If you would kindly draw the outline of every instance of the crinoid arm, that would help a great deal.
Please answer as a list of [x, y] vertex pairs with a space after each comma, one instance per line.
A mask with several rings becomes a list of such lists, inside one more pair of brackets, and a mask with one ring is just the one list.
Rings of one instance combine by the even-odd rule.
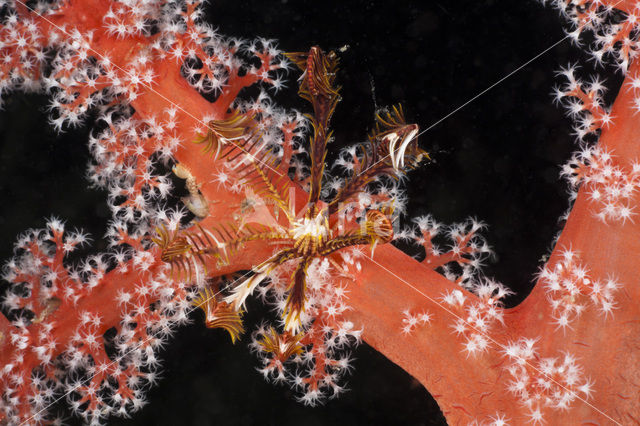
[[247, 297], [251, 295], [256, 288], [263, 280], [267, 278], [274, 269], [287, 261], [295, 258], [296, 254], [295, 250], [289, 249], [283, 249], [272, 257], [253, 269], [253, 275], [242, 282], [233, 288], [230, 295], [223, 300], [233, 306], [237, 310], [244, 309], [244, 305]]
[[260, 283], [266, 279], [271, 271], [273, 269], [269, 263], [264, 263], [253, 269], [254, 274], [244, 280], [233, 288], [230, 295], [229, 295], [224, 298], [224, 302], [230, 305], [234, 310], [239, 311], [244, 310], [246, 299], [250, 296]]
[[335, 87], [334, 84], [339, 62], [337, 55], [334, 52], [324, 53], [321, 48], [314, 46], [307, 52], [297, 52], [285, 53], [285, 56], [299, 68], [303, 73], [300, 78], [299, 95], [313, 104], [314, 97], [326, 97], [324, 98], [338, 97], [340, 87]]
[[375, 129], [369, 136], [369, 141], [376, 161], [382, 162], [392, 167], [394, 171], [398, 172], [403, 168], [414, 169], [424, 159], [429, 159], [428, 153], [420, 148], [418, 144], [417, 137], [419, 129], [416, 124], [407, 124], [404, 115], [401, 104], [385, 112], [379, 112], [376, 116], [376, 125]]
[[360, 228], [344, 235], [338, 236], [326, 242], [317, 255], [325, 256], [347, 247], [358, 245], [371, 245], [372, 252], [377, 244], [384, 244], [390, 242], [393, 238], [394, 233], [393, 229], [392, 220], [384, 213], [378, 210], [369, 210], [366, 214], [365, 222]]
[[312, 259], [310, 256], [302, 259], [297, 266], [293, 274], [288, 289], [289, 293], [286, 302], [284, 313], [285, 330], [294, 334], [298, 334], [301, 330], [302, 325], [300, 317], [304, 310], [304, 305], [306, 301], [306, 288], [307, 270]]
[[206, 233], [217, 245], [220, 258], [226, 265], [229, 261], [229, 258], [235, 254], [245, 243], [252, 241], [263, 240], [274, 241], [276, 242], [289, 239], [288, 235], [275, 228], [259, 224], [254, 223], [250, 224], [243, 224], [239, 226], [235, 224], [219, 224], [211, 228], [211, 230], [205, 230]]
[[329, 204], [329, 212], [333, 213], [339, 209], [339, 205], [360, 193], [364, 187], [373, 182], [381, 176], [386, 176], [397, 180], [404, 170], [410, 170], [416, 167], [424, 160], [429, 158], [428, 153], [419, 147], [417, 137], [420, 128], [415, 124], [407, 124], [403, 114], [402, 106], [393, 106], [390, 110], [378, 112], [375, 118], [375, 128], [368, 137], [368, 143], [359, 145], [355, 151], [352, 160], [352, 173]]
[[214, 159], [227, 156], [233, 152], [237, 148], [244, 150], [248, 148], [247, 144], [260, 138], [256, 123], [252, 115], [242, 113], [237, 110], [233, 110], [227, 118], [219, 120], [210, 120], [207, 124], [207, 130], [206, 134], [199, 134], [194, 141], [194, 143], [203, 145], [204, 152], [212, 155]]
[[313, 128], [313, 134], [310, 138], [310, 155], [311, 159], [309, 204], [313, 205], [320, 199], [321, 186], [324, 170], [327, 144], [331, 138], [331, 132], [329, 128], [329, 122], [340, 99], [339, 91], [340, 87], [335, 85], [335, 79], [339, 60], [334, 52], [325, 53], [318, 47], [312, 47], [303, 62], [303, 54], [299, 53], [286, 54], [288, 58], [304, 71], [299, 89], [299, 95], [311, 103], [314, 111], [313, 115], [308, 116]]
[[221, 328], [227, 331], [231, 337], [232, 343], [235, 343], [244, 332], [244, 329], [241, 317], [243, 312], [242, 310], [237, 310], [225, 302], [217, 300], [217, 295], [212, 291], [210, 287], [206, 287], [204, 290], [200, 291], [192, 301], [192, 305], [202, 309], [205, 314], [205, 325], [209, 328]]
[[172, 277], [179, 280], [192, 281], [200, 276], [204, 278], [207, 274], [206, 264], [208, 259], [215, 259], [218, 265], [228, 264], [230, 258], [245, 242], [257, 240], [276, 240], [289, 238], [288, 236], [268, 227], [253, 224], [245, 226], [241, 229], [234, 225], [220, 224], [209, 230], [197, 223], [190, 228], [183, 230], [169, 230], [166, 226], [162, 225], [156, 228], [155, 236], [151, 239], [161, 250], [161, 260], [170, 265]]
[[369, 210], [366, 214], [366, 218], [364, 227], [360, 232], [366, 235], [369, 239], [369, 244], [371, 247], [371, 257], [376, 249], [374, 248], [379, 244], [384, 244], [392, 241], [394, 234], [393, 225], [390, 216], [378, 210]]
[[267, 152], [263, 152], [250, 156], [245, 156], [243, 163], [236, 167], [236, 171], [239, 181], [252, 187], [257, 196], [264, 197], [272, 202], [276, 205], [280, 212], [284, 213], [289, 221], [293, 221], [295, 214], [291, 211], [290, 204], [290, 180], [286, 174], [276, 175], [276, 159]]
[[264, 330], [260, 333], [256, 333], [257, 344], [259, 351], [270, 357], [272, 357], [274, 364], [282, 365], [291, 358], [297, 355], [302, 355], [304, 351], [304, 345], [300, 342], [304, 338], [304, 334], [292, 334], [288, 332], [280, 334], [272, 327], [268, 329]]
[[171, 274], [175, 279], [182, 280], [191, 281], [198, 276], [200, 272], [200, 268], [203, 268], [203, 276], [206, 275], [206, 257], [212, 257], [222, 261], [221, 248], [214, 236], [205, 230], [199, 224], [195, 224], [195, 230], [169, 230], [166, 226], [162, 225], [156, 228], [155, 236], [151, 240], [161, 249], [161, 260], [171, 266]]

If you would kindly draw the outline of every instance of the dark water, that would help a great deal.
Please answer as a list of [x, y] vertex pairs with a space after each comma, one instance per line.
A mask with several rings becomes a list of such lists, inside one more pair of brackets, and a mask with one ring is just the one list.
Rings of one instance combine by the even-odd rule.
[[[332, 50], [348, 45], [341, 57], [340, 83], [343, 97], [333, 120], [337, 146], [362, 141], [370, 128], [375, 107], [402, 103], [409, 120], [427, 128], [565, 36], [557, 13], [533, 1], [396, 1], [218, 0], [208, 6], [210, 21], [224, 34], [248, 38], [259, 36], [278, 39], [282, 50], [305, 51], [314, 44]], [[485, 235], [497, 254], [496, 263], [486, 267], [485, 272], [520, 293], [509, 302], [515, 305], [532, 287], [532, 278], [559, 227], [557, 219], [567, 207], [564, 183], [558, 180], [559, 168], [575, 147], [570, 123], [552, 103], [549, 94], [555, 82], [554, 71], [580, 56], [567, 40], [421, 136], [421, 146], [430, 151], [435, 161], [412, 173], [408, 188], [410, 217], [430, 213], [446, 224], [474, 216], [490, 225]], [[355, 371], [348, 380], [349, 393], [318, 408], [308, 408], [298, 404], [289, 389], [265, 383], [255, 369], [257, 363], [243, 342], [232, 346], [222, 331], [211, 331], [198, 324], [180, 330], [161, 357], [165, 359], [161, 383], [149, 393], [150, 404], [130, 421], [110, 420], [111, 424], [196, 425], [445, 425], [436, 403], [415, 380], [364, 344], [356, 352]], [[88, 129], [72, 130], [57, 138], [47, 126], [42, 98], [15, 96], [0, 115], [0, 188], [4, 202], [0, 205], [1, 259], [8, 258], [15, 235], [26, 228], [42, 226], [44, 217], [54, 214], [100, 237], [108, 214], [101, 193], [86, 189], [83, 177], [88, 154], [84, 145]], [[303, 108], [292, 89], [276, 96], [282, 104]], [[249, 322], [259, 320], [261, 310], [254, 302]]]

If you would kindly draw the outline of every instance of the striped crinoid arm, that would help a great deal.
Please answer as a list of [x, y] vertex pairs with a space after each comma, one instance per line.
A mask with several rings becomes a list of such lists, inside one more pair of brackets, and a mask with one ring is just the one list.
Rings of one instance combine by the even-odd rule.
[[351, 199], [358, 196], [370, 183], [374, 182], [379, 175], [384, 173], [387, 166], [383, 164], [377, 164], [371, 159], [375, 157], [369, 151], [367, 146], [360, 144], [356, 149], [351, 160], [353, 168], [352, 174], [340, 188], [335, 196], [328, 204], [328, 211], [330, 216], [340, 209], [341, 205]]
[[302, 326], [301, 321], [301, 316], [304, 310], [304, 306], [307, 299], [306, 292], [307, 270], [313, 258], [311, 257], [304, 257], [299, 262], [291, 277], [291, 280], [287, 288], [288, 294], [283, 314], [284, 326], [285, 330], [294, 334], [299, 333]]
[[224, 298], [224, 301], [230, 304], [237, 310], [243, 309], [247, 298], [251, 295], [260, 283], [269, 277], [269, 275], [274, 269], [288, 261], [297, 258], [298, 254], [296, 250], [292, 248], [286, 248], [281, 250], [269, 259], [252, 269], [253, 275], [252, 275], [237, 285], [231, 290], [231, 294]]
[[[392, 176], [402, 169], [412, 169], [418, 166], [421, 161], [429, 158], [428, 153], [419, 147], [417, 137], [419, 129], [416, 124], [407, 124], [404, 115], [401, 105], [394, 106], [389, 110], [377, 113], [375, 119], [376, 123], [375, 128], [368, 136], [372, 154], [371, 159], [373, 167], [378, 167], [378, 173], [385, 173]], [[386, 166], [388, 170], [382, 169], [381, 166]]]
[[313, 107], [313, 114], [308, 115], [313, 128], [313, 134], [310, 138], [310, 149], [309, 153], [311, 158], [309, 202], [312, 206], [319, 201], [325, 164], [326, 148], [332, 133], [329, 129], [329, 122], [340, 99], [339, 91], [341, 87], [334, 85], [339, 61], [337, 55], [333, 52], [325, 53], [318, 47], [312, 47], [308, 53], [291, 53], [286, 56], [299, 67], [303, 72], [298, 92], [301, 97], [311, 103]]
[[370, 245], [374, 249], [377, 244], [384, 244], [390, 242], [393, 238], [394, 233], [392, 221], [389, 215], [379, 210], [368, 210], [364, 223], [357, 229], [344, 235], [337, 236], [327, 241], [324, 245], [317, 253], [321, 256], [326, 256], [338, 250], [355, 245]]
[[192, 281], [200, 272], [201, 267], [203, 276], [207, 274], [206, 265], [206, 258], [215, 258], [220, 263], [224, 263], [222, 247], [217, 239], [209, 232], [204, 229], [197, 223], [194, 230], [170, 230], [164, 225], [157, 227], [151, 240], [161, 249], [161, 260], [171, 266], [171, 276], [179, 280]]
[[210, 287], [206, 287], [200, 291], [192, 301], [192, 305], [202, 309], [205, 315], [205, 324], [207, 328], [221, 328], [227, 331], [231, 337], [232, 343], [235, 343], [244, 332], [242, 317], [243, 310], [237, 310], [225, 302], [217, 299], [217, 296]]
[[245, 156], [243, 163], [236, 167], [236, 171], [238, 181], [250, 186], [255, 192], [255, 195], [271, 200], [286, 217], [292, 223], [295, 215], [290, 203], [291, 182], [287, 174], [277, 172], [276, 163], [277, 159], [268, 151], [264, 151], [254, 156]]
[[245, 224], [240, 227], [234, 224], [219, 224], [212, 227], [210, 231], [206, 231], [217, 243], [220, 250], [226, 260], [240, 249], [246, 242], [257, 241], [286, 242], [290, 240], [288, 233], [282, 231], [271, 227], [258, 224]]
[[193, 142], [197, 144], [203, 145], [204, 152], [212, 155], [214, 159], [229, 157], [239, 153], [245, 153], [250, 152], [261, 139], [261, 133], [257, 126], [257, 122], [253, 114], [246, 114], [234, 109], [228, 117], [220, 120], [211, 120], [207, 122], [206, 134], [198, 134]]
[[315, 97], [338, 98], [340, 87], [335, 85], [335, 80], [338, 69], [338, 65], [339, 61], [337, 56], [333, 51], [326, 54], [319, 47], [315, 46], [308, 52], [297, 52], [285, 53], [285, 56], [297, 66], [303, 73], [298, 93], [302, 98], [312, 103]]
[[280, 242], [286, 243], [290, 238], [288, 234], [266, 226], [248, 224], [239, 229], [235, 224], [218, 224], [209, 230], [196, 223], [192, 228], [184, 230], [169, 230], [164, 225], [156, 228], [156, 232], [152, 240], [161, 250], [161, 260], [171, 266], [171, 274], [173, 278], [190, 282], [201, 273], [203, 278], [208, 275], [206, 264], [208, 259], [214, 259], [218, 267], [229, 263], [229, 257], [236, 253], [245, 243], [258, 240]]
[[272, 326], [268, 329], [263, 329], [254, 333], [254, 338], [256, 342], [257, 349], [267, 358], [270, 365], [281, 370], [284, 363], [293, 357], [302, 355], [305, 350], [304, 345], [300, 341], [304, 338], [304, 334], [293, 334], [288, 332], [278, 333]]
[[368, 184], [377, 180], [379, 176], [387, 176], [393, 179], [398, 179], [403, 170], [410, 170], [417, 167], [422, 160], [429, 159], [428, 153], [419, 147], [417, 139], [418, 126], [414, 124], [407, 124], [401, 106], [394, 106], [389, 110], [377, 113], [375, 119], [375, 128], [368, 137], [369, 144], [360, 144], [350, 160], [353, 172], [329, 204], [330, 213], [334, 213], [338, 209], [340, 204], [360, 194]]

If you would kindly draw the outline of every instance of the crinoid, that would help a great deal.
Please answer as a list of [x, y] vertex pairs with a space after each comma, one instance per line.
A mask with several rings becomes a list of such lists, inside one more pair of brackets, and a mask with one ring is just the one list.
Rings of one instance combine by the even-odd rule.
[[[342, 165], [348, 165], [351, 175], [329, 188], [324, 188], [327, 145], [333, 137], [328, 125], [341, 95], [335, 81], [338, 63], [337, 55], [332, 52], [325, 54], [319, 47], [314, 47], [307, 53], [291, 53], [286, 56], [303, 71], [298, 94], [313, 105], [313, 114], [306, 115], [312, 126], [312, 134], [309, 139], [310, 170], [308, 180], [308, 199], [304, 208], [298, 209], [289, 197], [291, 184], [287, 176], [271, 176], [276, 162], [268, 151], [264, 150], [252, 156], [239, 154], [240, 165], [234, 167], [237, 179], [276, 206], [276, 210], [287, 218], [286, 226], [275, 219], [261, 223], [265, 229], [255, 233], [248, 232], [242, 239], [260, 239], [278, 242], [281, 249], [270, 258], [253, 268], [254, 275], [237, 285], [224, 300], [238, 310], [243, 309], [246, 299], [260, 283], [282, 265], [288, 264], [292, 271], [285, 289], [286, 301], [282, 310], [285, 331], [295, 335], [304, 328], [302, 317], [307, 300], [308, 267], [317, 259], [327, 259], [336, 270], [343, 271], [337, 252], [348, 247], [388, 243], [393, 237], [392, 214], [397, 203], [395, 182], [405, 169], [413, 168], [424, 158], [428, 158], [427, 153], [418, 147], [416, 138], [418, 125], [406, 124], [401, 107], [394, 107], [389, 111], [376, 116], [376, 128], [369, 137], [368, 143], [360, 145], [341, 157]], [[335, 194], [332, 199], [326, 200], [332, 190]]]
[[[301, 209], [289, 195], [297, 193], [287, 174], [275, 174], [276, 169], [286, 170], [264, 141], [255, 116], [234, 111], [227, 120], [210, 121], [207, 135], [199, 135], [195, 141], [218, 160], [223, 160], [236, 182], [249, 189], [262, 206], [273, 205], [274, 209], [263, 209], [258, 213], [255, 203], [243, 207], [238, 223], [207, 230], [200, 226], [190, 231], [170, 231], [163, 227], [158, 228], [153, 240], [162, 250], [161, 259], [170, 264], [175, 275], [191, 281], [212, 255], [224, 264], [231, 252], [249, 241], [262, 240], [277, 243], [279, 250], [270, 258], [253, 268], [253, 275], [234, 287], [223, 300], [238, 312], [244, 309], [245, 302], [261, 282], [281, 266], [287, 264], [290, 270], [289, 281], [284, 290], [286, 297], [282, 310], [285, 331], [296, 334], [304, 328], [302, 316], [307, 300], [308, 267], [317, 259], [327, 259], [332, 268], [338, 271], [345, 271], [338, 252], [348, 247], [383, 244], [393, 239], [393, 212], [400, 203], [397, 182], [405, 170], [414, 168], [429, 155], [417, 144], [418, 125], [406, 123], [401, 106], [376, 114], [376, 124], [367, 141], [344, 152], [336, 163], [348, 171], [347, 178], [330, 180], [325, 173], [327, 146], [332, 139], [329, 123], [340, 98], [340, 87], [335, 85], [339, 57], [333, 52], [326, 53], [314, 46], [308, 53], [287, 53], [288, 58], [303, 71], [298, 94], [313, 105], [313, 113], [306, 116], [312, 127], [308, 152], [310, 158], [307, 203]], [[177, 168], [178, 176], [189, 178], [189, 174]], [[198, 188], [193, 184], [192, 199]], [[322, 183], [331, 182], [326, 189]]]
[[[361, 331], [346, 316], [348, 287], [360, 265], [358, 261], [363, 246], [368, 246], [373, 256], [376, 245], [390, 242], [394, 237], [393, 221], [404, 208], [400, 183], [406, 171], [414, 168], [429, 155], [417, 145], [418, 125], [406, 123], [402, 107], [396, 106], [378, 112], [367, 141], [343, 150], [336, 158], [332, 177], [326, 170], [327, 145], [334, 139], [329, 124], [340, 98], [340, 89], [335, 83], [338, 67], [338, 55], [313, 47], [309, 52], [287, 54], [288, 58], [302, 70], [298, 94], [312, 105], [313, 112], [304, 116], [298, 113], [290, 115], [270, 106], [266, 108], [255, 107], [260, 101], [233, 104], [224, 120], [206, 120], [209, 129], [199, 131], [194, 141], [214, 158], [215, 181], [233, 191], [244, 191], [245, 197], [237, 206], [227, 206], [230, 223], [203, 226], [211, 215], [209, 203], [201, 191], [201, 184], [184, 164], [176, 164], [172, 172], [184, 181], [189, 195], [181, 200], [195, 217], [193, 227], [176, 229], [159, 226], [152, 241], [160, 248], [160, 259], [170, 265], [173, 278], [197, 287], [199, 291], [190, 303], [204, 311], [206, 327], [226, 329], [234, 343], [244, 331], [242, 320], [247, 298], [255, 292], [273, 304], [281, 319], [278, 327], [263, 325], [251, 335], [251, 348], [258, 354], [262, 367], [258, 370], [268, 379], [289, 382], [293, 388], [305, 390], [301, 401], [313, 405], [328, 395], [335, 396], [344, 390], [338, 380], [350, 367], [349, 348], [359, 341]], [[269, 243], [273, 254], [226, 288], [218, 280], [215, 288], [211, 286], [223, 269], [246, 243], [257, 240]], [[310, 130], [307, 145], [302, 138], [304, 128]]]

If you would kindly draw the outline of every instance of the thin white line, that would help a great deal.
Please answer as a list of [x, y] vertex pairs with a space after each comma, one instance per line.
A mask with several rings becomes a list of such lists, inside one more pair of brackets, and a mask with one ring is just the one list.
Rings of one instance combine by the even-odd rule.
[[[507, 79], [540, 57], [545, 54], [570, 37], [570, 35], [567, 35], [544, 50], [523, 64], [470, 99], [466, 102], [455, 109], [416, 135], [412, 140], [417, 138], [436, 126], [468, 105]], [[358, 174], [358, 177], [376, 165], [390, 157], [389, 153]]]
[[[51, 407], [74, 392], [79, 388], [83, 386], [83, 383], [90, 382], [94, 377], [98, 375], [98, 372], [97, 372], [77, 385], [73, 387], [34, 414], [20, 425], [26, 425], [36, 416], [47, 411]], [[136, 350], [156, 336], [148, 336], [148, 338], [134, 343], [134, 347], [132, 347], [121, 355], [118, 356], [122, 358]], [[252, 271], [250, 270], [228, 285], [232, 285], [249, 275]], [[185, 316], [187, 316], [199, 308], [200, 307], [192, 306], [191, 309], [185, 310]], [[205, 300], [205, 303], [212, 299], [223, 291], [222, 289]], [[106, 365], [106, 367], [110, 367], [118, 363], [120, 361], [114, 360]]]
[[418, 134], [416, 138], [423, 134], [451, 116], [489, 91], [537, 59], [541, 56], [545, 54], [570, 37], [570, 35], [567, 35], [538, 54], [496, 82], [479, 93], [475, 96], [446, 115]]
[[[565, 37], [559, 40], [520, 66], [496, 82], [479, 93], [475, 96], [446, 115], [415, 136], [412, 140], [417, 138], [457, 112], [492, 89], [496, 86], [510, 77], [555, 47], [572, 36], [568, 33]], [[389, 157], [391, 155], [389, 154], [382, 158], [357, 175], [359, 176], [364, 173], [372, 167]], [[610, 7], [615, 8], [620, 3], [625, 0], [620, 0]]]
[[[376, 261], [372, 257], [368, 256], [366, 257], [379, 267], [421, 295], [458, 319], [461, 320], [468, 326], [476, 332], [483, 335], [500, 348], [504, 350], [507, 347], [498, 342], [487, 333], [478, 329], [472, 324], [437, 301], [408, 282]], [[525, 359], [518, 356], [517, 359], [522, 361], [525, 363], [537, 372], [546, 377], [551, 381], [578, 399], [616, 424], [622, 425], [616, 421], [605, 413], [581, 397], [572, 390], [567, 388], [553, 378], [549, 375], [543, 372]]]
[[[156, 90], [149, 84], [141, 80], [140, 85], [145, 87], [150, 91], [156, 94], [164, 100], [201, 124], [206, 128], [212, 131], [214, 131], [209, 125], [186, 110]], [[57, 29], [67, 36], [72, 37], [72, 35], [62, 28], [57, 25], [35, 10], [26, 5], [22, 0], [15, 0], [26, 8]], [[273, 168], [265, 162], [257, 158], [251, 153], [234, 143], [232, 145], [242, 151], [255, 161], [265, 166], [277, 174], [282, 177], [283, 173]], [[87, 48], [97, 56], [104, 60], [108, 60], [109, 63], [130, 77], [134, 75], [118, 65], [102, 54], [91, 47]], [[87, 45], [91, 46], [88, 42]]]

